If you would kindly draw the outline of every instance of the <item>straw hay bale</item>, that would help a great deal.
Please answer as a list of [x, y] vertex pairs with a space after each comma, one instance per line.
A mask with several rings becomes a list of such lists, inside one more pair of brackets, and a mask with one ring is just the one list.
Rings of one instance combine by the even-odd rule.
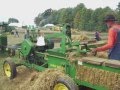
[[54, 26], [54, 31], [60, 31], [61, 29], [62, 28], [58, 26]]
[[29, 72], [27, 76], [29, 77], [23, 77], [26, 78], [24, 82], [19, 85], [16, 90], [53, 90], [53, 85], [54, 85], [57, 78], [60, 77], [64, 76], [64, 72], [62, 70], [54, 69], [48, 69], [42, 72], [35, 72], [35, 71], [30, 74]]
[[106, 52], [97, 52], [97, 55], [95, 56], [102, 58], [108, 58], [108, 53]]
[[59, 77], [64, 75], [63, 72], [59, 71], [61, 70], [54, 69], [50, 70], [52, 69], [49, 69], [43, 72], [43, 73], [39, 75], [37, 80], [35, 81], [33, 86], [30, 88], [33, 90], [53, 90], [53, 86], [55, 82], [55, 80]]
[[82, 33], [78, 34], [80, 35], [73, 35], [72, 38], [73, 41], [80, 41], [89, 40], [89, 38], [86, 34]]
[[118, 73], [107, 71], [95, 68], [84, 66], [77, 66], [77, 79], [88, 82], [94, 85], [100, 85], [106, 87], [110, 90], [120, 90], [120, 74]]
[[71, 32], [72, 34], [80, 32], [77, 30], [79, 29], [71, 29]]

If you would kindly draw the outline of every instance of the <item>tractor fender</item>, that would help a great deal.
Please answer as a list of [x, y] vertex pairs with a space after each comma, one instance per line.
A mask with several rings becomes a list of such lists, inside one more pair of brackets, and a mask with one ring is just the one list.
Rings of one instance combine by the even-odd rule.
[[28, 39], [26, 39], [22, 42], [21, 47], [20, 53], [24, 56], [25, 56], [29, 55], [32, 49], [33, 47], [34, 49], [34, 44]]

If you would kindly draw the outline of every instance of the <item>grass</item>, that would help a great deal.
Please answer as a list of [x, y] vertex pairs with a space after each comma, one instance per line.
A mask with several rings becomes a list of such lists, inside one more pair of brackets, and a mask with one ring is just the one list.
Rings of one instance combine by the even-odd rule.
[[24, 39], [24, 35], [20, 33], [19, 36], [20, 37], [15, 37], [14, 35], [10, 35], [6, 36], [8, 37], [8, 45], [12, 45], [21, 43]]
[[[3, 64], [5, 60], [5, 58], [9, 57], [8, 56], [7, 52], [3, 53], [0, 53], [0, 90], [10, 90], [10, 88], [7, 86], [10, 86], [11, 83], [10, 82], [5, 79], [7, 79], [5, 75], [4, 77], [3, 68]], [[8, 43], [7, 41], [8, 45], [9, 46], [20, 43], [22, 42], [24, 38], [23, 39], [23, 34], [20, 34], [20, 37], [16, 37], [13, 35], [8, 35], [10, 34], [7, 35]], [[11, 89], [11, 90], [12, 90], [13, 89]]]

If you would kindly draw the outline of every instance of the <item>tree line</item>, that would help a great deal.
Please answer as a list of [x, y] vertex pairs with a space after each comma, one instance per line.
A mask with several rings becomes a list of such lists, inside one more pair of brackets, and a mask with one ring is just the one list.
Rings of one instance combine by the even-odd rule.
[[57, 10], [48, 9], [43, 12], [44, 13], [40, 13], [35, 17], [34, 21], [37, 26], [44, 26], [46, 24], [51, 23], [55, 25], [59, 25], [63, 24], [68, 23], [73, 27], [71, 28], [75, 28], [79, 30], [93, 31], [96, 30], [101, 31], [105, 31], [107, 28], [105, 24], [104, 23], [104, 17], [108, 14], [112, 14], [116, 16], [118, 20], [119, 23], [120, 21], [120, 3], [118, 3], [117, 8], [114, 10], [109, 7], [102, 8], [98, 8], [94, 10], [92, 9], [87, 9], [83, 3], [81, 3], [76, 6], [77, 7], [72, 8], [68, 7], [70, 8], [64, 8]]

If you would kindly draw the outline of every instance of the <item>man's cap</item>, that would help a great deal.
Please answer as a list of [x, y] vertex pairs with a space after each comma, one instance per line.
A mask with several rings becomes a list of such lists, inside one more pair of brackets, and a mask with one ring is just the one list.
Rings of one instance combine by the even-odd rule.
[[107, 15], [104, 20], [104, 22], [111, 21], [117, 21], [117, 20], [114, 15]]

